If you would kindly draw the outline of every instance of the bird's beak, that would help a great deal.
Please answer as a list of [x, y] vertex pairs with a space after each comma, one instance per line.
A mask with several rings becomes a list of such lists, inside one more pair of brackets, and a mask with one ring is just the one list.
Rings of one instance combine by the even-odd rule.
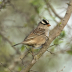
[[48, 24], [47, 27], [48, 25], [48, 27], [52, 25]]

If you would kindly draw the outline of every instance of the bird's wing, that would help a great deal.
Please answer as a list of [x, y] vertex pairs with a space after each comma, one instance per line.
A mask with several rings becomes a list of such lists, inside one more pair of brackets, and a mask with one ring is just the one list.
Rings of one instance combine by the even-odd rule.
[[43, 34], [44, 35], [45, 33], [45, 29], [39, 28], [37, 28], [31, 32], [25, 39], [24, 41], [26, 41], [27, 39], [27, 41], [31, 39], [35, 39], [34, 38]]

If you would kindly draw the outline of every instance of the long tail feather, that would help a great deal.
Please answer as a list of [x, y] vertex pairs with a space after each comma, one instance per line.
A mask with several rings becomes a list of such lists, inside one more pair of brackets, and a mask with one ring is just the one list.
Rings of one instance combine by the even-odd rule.
[[14, 45], [11, 47], [18, 45], [23, 43], [19, 43]]

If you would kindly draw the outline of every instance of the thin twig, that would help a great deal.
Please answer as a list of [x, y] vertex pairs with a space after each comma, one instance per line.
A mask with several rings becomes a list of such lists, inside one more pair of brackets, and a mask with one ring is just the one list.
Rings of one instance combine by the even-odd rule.
[[26, 49], [26, 52], [25, 52], [17, 58], [15, 58], [13, 63], [9, 66], [9, 69], [12, 70], [16, 67], [17, 63], [18, 61], [18, 63], [22, 61], [23, 66], [24, 66], [24, 62], [23, 61], [27, 56], [30, 50], [30, 47], [27, 51]]
[[10, 3], [11, 0], [4, 0], [0, 1], [2, 2], [0, 5], [0, 9], [4, 8], [6, 4]]
[[[50, 9], [48, 4], [47, 4], [46, 0], [45, 1], [47, 7], [48, 13], [49, 13], [52, 18], [53, 16]], [[57, 24], [60, 23], [56, 21], [54, 17], [53, 19]]]
[[[6, 68], [4, 64], [2, 63], [0, 63], [4, 68]], [[8, 68], [7, 68], [10, 72], [14, 72], [12, 71]]]
[[[7, 38], [0, 32], [1, 37], [4, 39], [12, 46], [12, 42]], [[11, 47], [18, 53], [16, 54], [20, 54], [19, 50], [14, 47]]]
[[46, 0], [44, 0], [46, 4], [52, 11], [55, 15], [57, 17], [60, 19], [62, 19], [62, 17], [61, 17], [57, 14], [55, 10], [50, 3]]

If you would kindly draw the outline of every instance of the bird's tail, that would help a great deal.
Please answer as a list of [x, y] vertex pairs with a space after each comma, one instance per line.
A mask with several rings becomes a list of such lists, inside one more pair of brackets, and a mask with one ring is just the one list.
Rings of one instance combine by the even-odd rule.
[[18, 43], [12, 46], [13, 47], [17, 45], [22, 44], [22, 42], [20, 43]]

